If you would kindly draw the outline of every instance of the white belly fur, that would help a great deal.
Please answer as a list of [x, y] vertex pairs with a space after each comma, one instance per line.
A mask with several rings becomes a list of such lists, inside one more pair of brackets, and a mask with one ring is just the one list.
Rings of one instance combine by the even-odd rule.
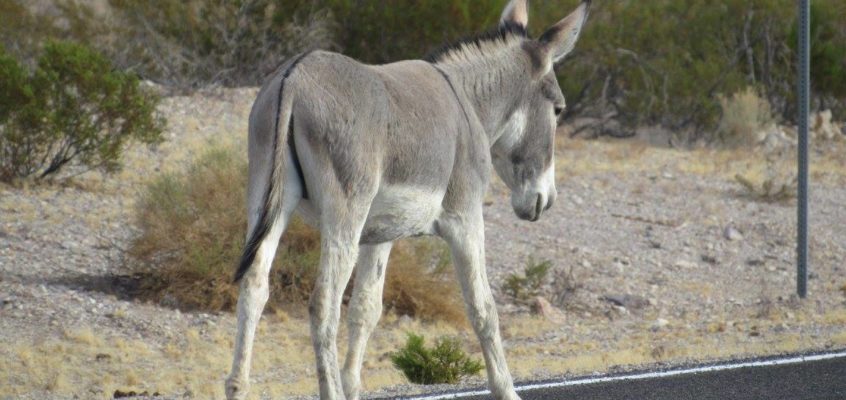
[[391, 241], [404, 237], [433, 234], [433, 223], [440, 213], [442, 203], [445, 193], [440, 190], [412, 186], [390, 185], [381, 188], [373, 202], [362, 235], [361, 243], [372, 244]]

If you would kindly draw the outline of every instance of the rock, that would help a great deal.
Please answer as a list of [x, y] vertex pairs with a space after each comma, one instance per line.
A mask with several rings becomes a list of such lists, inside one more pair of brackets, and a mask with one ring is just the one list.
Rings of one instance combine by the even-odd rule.
[[611, 303], [617, 306], [625, 307], [625, 308], [633, 310], [639, 310], [644, 308], [650, 305], [650, 301], [643, 297], [635, 295], [627, 295], [612, 294], [601, 297], [602, 299]]
[[653, 330], [657, 330], [665, 327], [669, 325], [669, 321], [665, 319], [661, 318], [659, 318], [652, 324], [652, 328]]
[[567, 319], [563, 312], [559, 309], [553, 306], [548, 300], [543, 297], [537, 296], [532, 305], [533, 311], [538, 315], [550, 321], [560, 323], [564, 322]]
[[743, 237], [742, 233], [732, 226], [730, 225], [725, 228], [724, 232], [724, 236], [727, 240], [732, 241], [739, 241], [743, 240], [744, 237]]
[[717, 265], [718, 263], [718, 259], [714, 256], [708, 254], [704, 254], [700, 256], [702, 261], [712, 265]]
[[689, 261], [684, 260], [680, 260], [675, 263], [674, 266], [675, 267], [679, 269], [695, 269], [699, 266], [697, 264]]
[[816, 113], [811, 116], [810, 124], [811, 138], [816, 139], [833, 140], [839, 136], [839, 130], [836, 125], [832, 121], [832, 114], [831, 110], [825, 110], [820, 112]]
[[755, 267], [756, 266], [762, 266], [765, 264], [764, 260], [758, 259], [750, 259], [746, 261], [746, 264], [749, 266]]

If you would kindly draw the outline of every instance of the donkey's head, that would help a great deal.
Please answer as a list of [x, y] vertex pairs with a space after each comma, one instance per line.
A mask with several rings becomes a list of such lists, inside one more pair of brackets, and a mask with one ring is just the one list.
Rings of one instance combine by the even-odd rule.
[[[511, 202], [517, 216], [526, 220], [537, 221], [543, 212], [551, 207], [556, 198], [554, 156], [554, 138], [559, 119], [565, 107], [565, 100], [554, 73], [554, 65], [562, 60], [574, 47], [582, 27], [588, 15], [589, 1], [584, 1], [575, 12], [551, 27], [537, 40], [527, 39], [522, 43], [523, 55], [526, 67], [523, 71], [514, 101], [504, 117], [492, 145], [492, 160], [498, 174], [512, 191]], [[501, 23], [503, 27], [516, 26], [525, 28], [528, 22], [527, 0], [511, 0], [503, 14]]]

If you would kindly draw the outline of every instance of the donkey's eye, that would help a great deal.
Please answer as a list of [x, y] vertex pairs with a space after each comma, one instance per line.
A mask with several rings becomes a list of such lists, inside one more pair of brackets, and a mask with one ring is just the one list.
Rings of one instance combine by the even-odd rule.
[[564, 110], [564, 107], [560, 106], [555, 106], [554, 108], [554, 112], [556, 117], [560, 117]]

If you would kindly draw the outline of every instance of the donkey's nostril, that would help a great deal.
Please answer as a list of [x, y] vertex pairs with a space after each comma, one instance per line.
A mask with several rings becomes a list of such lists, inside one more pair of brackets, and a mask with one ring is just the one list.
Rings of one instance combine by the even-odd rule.
[[543, 202], [543, 198], [541, 194], [538, 194], [537, 196], [535, 210], [535, 215], [532, 221], [536, 221], [539, 220], [541, 215], [544, 210], [542, 202]]

